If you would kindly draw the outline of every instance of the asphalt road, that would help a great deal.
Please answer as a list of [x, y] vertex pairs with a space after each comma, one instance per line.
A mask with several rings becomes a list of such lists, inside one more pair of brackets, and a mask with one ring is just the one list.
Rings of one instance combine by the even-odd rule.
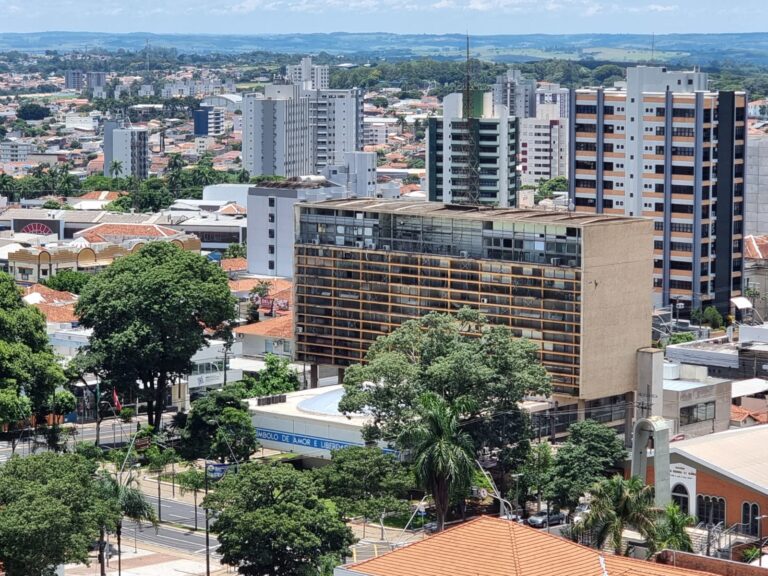
[[[143, 524], [139, 526], [134, 522], [126, 519], [123, 524], [123, 545], [128, 547], [134, 539], [138, 542], [142, 542], [173, 549], [192, 554], [196, 554], [204, 556], [206, 551], [205, 534], [201, 532], [188, 531], [168, 526], [160, 525], [156, 531], [151, 525]], [[211, 534], [209, 544], [212, 558], [221, 558], [216, 552], [219, 544], [215, 536]]]
[[[194, 528], [195, 509], [194, 505], [184, 502], [176, 501], [166, 498], [162, 498], [161, 503], [160, 516], [163, 522], [186, 526]], [[157, 499], [156, 495], [152, 495], [148, 492], [149, 484], [145, 484], [145, 496], [157, 512]], [[197, 516], [198, 514], [198, 527], [200, 530], [204, 529], [205, 521], [205, 511], [198, 505]], [[202, 492], [199, 496], [199, 500], [202, 501], [203, 495]]]

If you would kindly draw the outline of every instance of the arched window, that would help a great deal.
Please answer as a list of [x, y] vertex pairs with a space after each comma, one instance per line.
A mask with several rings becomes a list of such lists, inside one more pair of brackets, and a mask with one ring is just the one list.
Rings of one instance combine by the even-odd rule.
[[759, 505], [755, 503], [745, 502], [742, 505], [742, 523], [749, 534], [756, 536], [759, 534], [759, 527], [758, 525], [760, 513]]
[[681, 484], [677, 484], [673, 487], [672, 494], [672, 498], [673, 502], [677, 505], [684, 514], [689, 514], [689, 494], [685, 486]]
[[697, 498], [697, 514], [699, 522], [702, 522], [713, 525], [721, 524], [725, 525], [726, 513], [726, 507], [725, 500], [719, 497], [699, 495]]

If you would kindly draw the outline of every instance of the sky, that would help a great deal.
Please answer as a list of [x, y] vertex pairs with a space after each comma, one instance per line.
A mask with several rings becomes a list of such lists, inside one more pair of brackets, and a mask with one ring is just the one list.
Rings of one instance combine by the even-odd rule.
[[668, 33], [755, 32], [768, 30], [768, 2], [764, 0], [591, 0], [0, 0], [0, 32], [36, 32], [50, 30], [63, 31], [252, 34], [264, 33], [345, 32], [460, 33], [468, 31], [472, 34], [581, 33]]

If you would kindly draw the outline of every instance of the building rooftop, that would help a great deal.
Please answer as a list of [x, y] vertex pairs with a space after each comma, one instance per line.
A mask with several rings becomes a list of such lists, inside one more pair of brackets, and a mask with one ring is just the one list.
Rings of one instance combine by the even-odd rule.
[[516, 209], [481, 207], [458, 205], [447, 205], [437, 202], [369, 199], [334, 199], [310, 204], [314, 208], [377, 212], [415, 216], [425, 216], [487, 221], [494, 220], [514, 222], [567, 225], [567, 226], [582, 227], [614, 223], [635, 223], [646, 219], [613, 215], [531, 209]]
[[284, 315], [269, 319], [265, 319], [258, 322], [238, 327], [234, 329], [235, 334], [250, 335], [255, 335], [286, 340], [293, 340], [293, 314], [289, 313]]
[[514, 522], [487, 516], [482, 516], [443, 532], [372, 559], [338, 569], [334, 574], [348, 576], [445, 576], [562, 576], [702, 576], [709, 573], [689, 570], [621, 556], [610, 555]]
[[756, 426], [742, 429], [735, 429], [676, 442], [671, 447], [671, 453], [679, 454], [736, 481], [744, 484], [768, 496], [768, 426]]

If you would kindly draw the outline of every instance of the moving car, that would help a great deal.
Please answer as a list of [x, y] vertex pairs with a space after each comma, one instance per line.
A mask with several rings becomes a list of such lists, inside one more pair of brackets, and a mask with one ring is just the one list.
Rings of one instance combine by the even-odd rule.
[[540, 511], [528, 518], [528, 525], [535, 528], [542, 528], [548, 526], [562, 524], [565, 520], [565, 516], [559, 512]]

